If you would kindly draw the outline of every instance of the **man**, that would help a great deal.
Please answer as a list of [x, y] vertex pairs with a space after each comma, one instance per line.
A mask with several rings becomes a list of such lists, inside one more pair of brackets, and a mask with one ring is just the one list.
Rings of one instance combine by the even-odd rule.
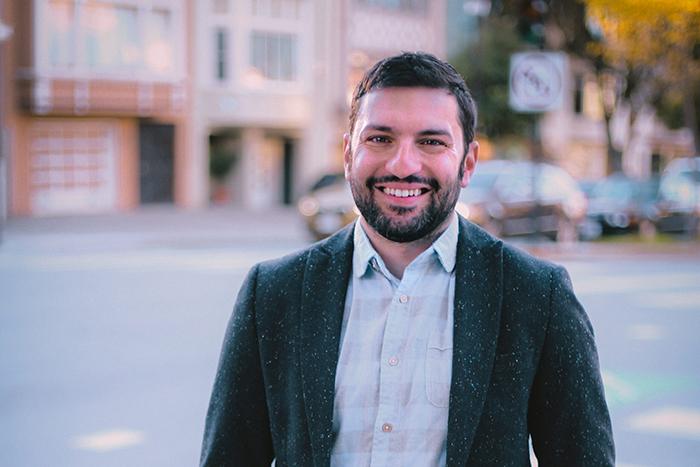
[[459, 194], [475, 170], [479, 146], [474, 139], [476, 108], [463, 80], [450, 65], [424, 53], [407, 53], [378, 62], [359, 83], [353, 98], [349, 129], [344, 138], [345, 173], [361, 216], [357, 222], [302, 252], [254, 266], [242, 286], [226, 335], [207, 418], [201, 462], [205, 466], [269, 466], [274, 458], [277, 466], [529, 466], [529, 436], [541, 466], [614, 466], [612, 433], [599, 370], [591, 325], [572, 291], [566, 271], [510, 247], [460, 217], [453, 211]]

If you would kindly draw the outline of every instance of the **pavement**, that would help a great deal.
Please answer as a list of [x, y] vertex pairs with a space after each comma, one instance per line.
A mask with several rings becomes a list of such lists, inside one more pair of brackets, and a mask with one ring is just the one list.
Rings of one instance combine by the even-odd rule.
[[[64, 252], [94, 250], [98, 251], [127, 249], [168, 248], [200, 249], [236, 247], [251, 241], [251, 231], [256, 241], [275, 240], [294, 248], [310, 243], [312, 239], [306, 230], [302, 219], [294, 208], [279, 206], [262, 210], [250, 210], [233, 207], [211, 207], [203, 209], [185, 209], [164, 205], [143, 207], [133, 211], [113, 214], [35, 218], [23, 217], [9, 218], [5, 223], [0, 250], [43, 252], [59, 251]], [[558, 243], [545, 240], [508, 239], [509, 242], [538, 256], [554, 260], [569, 261], [619, 257], [630, 258], [655, 256], [694, 261], [700, 260], [700, 241], [680, 238], [653, 242], [596, 241], [592, 242]]]
[[[36, 218], [24, 217], [9, 218], [6, 222], [0, 250], [26, 251], [39, 249], [45, 253], [56, 249], [66, 253], [75, 250], [83, 251], [93, 249], [106, 250], [143, 249], [157, 247], [188, 248], [223, 248], [251, 241], [251, 232], [255, 232], [256, 241], [282, 239], [295, 244], [311, 240], [304, 228], [303, 223], [295, 209], [287, 207], [279, 207], [258, 211], [227, 207], [214, 207], [203, 209], [184, 209], [171, 206], [149, 206], [128, 212], [111, 214]], [[280, 229], [284, 229], [284, 235], [280, 235]]]

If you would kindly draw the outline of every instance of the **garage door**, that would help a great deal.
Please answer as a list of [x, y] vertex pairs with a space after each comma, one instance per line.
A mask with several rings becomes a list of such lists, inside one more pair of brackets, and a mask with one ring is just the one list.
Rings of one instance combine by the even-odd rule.
[[109, 125], [90, 122], [40, 122], [33, 125], [30, 131], [30, 192], [32, 212], [36, 215], [53, 215], [94, 213], [112, 211], [116, 206], [116, 172], [114, 131]]

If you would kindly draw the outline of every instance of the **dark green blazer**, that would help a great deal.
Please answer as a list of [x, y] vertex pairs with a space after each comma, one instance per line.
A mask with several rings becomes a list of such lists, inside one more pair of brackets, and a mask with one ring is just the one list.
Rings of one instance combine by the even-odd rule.
[[[528, 435], [532, 440], [540, 466], [614, 466], [614, 450], [611, 426], [602, 386], [592, 327], [573, 291], [565, 269], [534, 258], [504, 243], [460, 217], [454, 304], [454, 344], [447, 441], [447, 466], [529, 466]], [[276, 458], [276, 466], [329, 466], [334, 439], [332, 428], [335, 375], [345, 298], [352, 265], [353, 239], [351, 226], [301, 252], [254, 266], [243, 283], [225, 338], [207, 417], [201, 459], [201, 466], [268, 466]]]

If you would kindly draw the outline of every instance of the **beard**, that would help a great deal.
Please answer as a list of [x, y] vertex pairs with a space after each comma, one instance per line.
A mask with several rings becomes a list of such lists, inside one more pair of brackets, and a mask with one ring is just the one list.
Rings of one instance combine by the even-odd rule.
[[[401, 179], [393, 175], [379, 178], [369, 177], [364, 184], [354, 178], [350, 178], [350, 186], [356, 206], [366, 221], [375, 231], [388, 240], [400, 243], [406, 243], [425, 238], [431, 238], [454, 210], [461, 190], [460, 179], [456, 178], [450, 185], [441, 187], [437, 180], [412, 176]], [[377, 183], [395, 182], [424, 183], [432, 187], [429, 203], [425, 208], [411, 207], [390, 206], [387, 208], [400, 217], [415, 211], [419, 211], [416, 215], [402, 219], [392, 219], [385, 214], [377, 203], [374, 197], [374, 188]]]

